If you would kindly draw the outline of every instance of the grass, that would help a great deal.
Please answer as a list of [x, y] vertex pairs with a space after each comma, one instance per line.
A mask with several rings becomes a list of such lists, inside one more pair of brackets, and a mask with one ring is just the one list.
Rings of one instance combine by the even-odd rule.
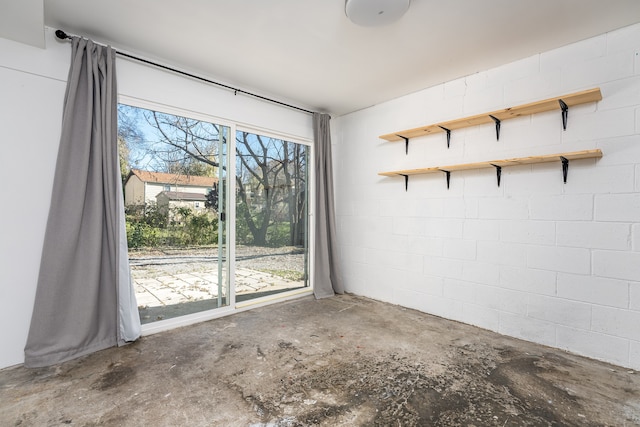
[[286, 280], [297, 281], [304, 281], [304, 273], [299, 271], [291, 270], [264, 269], [259, 269], [259, 271], [280, 277]]

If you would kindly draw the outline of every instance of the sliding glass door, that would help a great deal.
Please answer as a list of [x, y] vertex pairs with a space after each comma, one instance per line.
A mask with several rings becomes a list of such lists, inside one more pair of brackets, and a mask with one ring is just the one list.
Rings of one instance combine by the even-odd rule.
[[236, 152], [236, 205], [235, 293], [238, 302], [309, 287], [309, 249], [308, 192], [309, 176], [308, 167], [309, 147], [305, 145], [246, 131], [237, 130], [235, 138]]
[[119, 109], [118, 139], [125, 200], [126, 223], [130, 262], [141, 322], [148, 323], [227, 306], [230, 302], [228, 263], [228, 224], [226, 213], [229, 201], [228, 180], [228, 143], [230, 135], [230, 127], [199, 119], [120, 104]]
[[119, 104], [118, 137], [124, 193], [130, 264], [142, 323], [150, 323], [243, 303], [287, 292], [296, 292], [309, 287], [309, 146], [247, 130], [236, 130], [234, 126], [215, 123], [206, 117]]

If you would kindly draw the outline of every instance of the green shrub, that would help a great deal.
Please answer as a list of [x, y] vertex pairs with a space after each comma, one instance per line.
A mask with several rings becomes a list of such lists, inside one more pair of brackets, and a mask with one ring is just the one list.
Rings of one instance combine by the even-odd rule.
[[290, 226], [289, 222], [280, 222], [271, 225], [267, 232], [267, 240], [268, 246], [273, 247], [290, 246]]
[[126, 229], [129, 248], [154, 247], [178, 247], [208, 245], [217, 245], [218, 229], [218, 217], [209, 211], [197, 213], [187, 207], [179, 207], [173, 208], [169, 211], [159, 209], [153, 204], [142, 207], [127, 207], [126, 214]]
[[127, 222], [126, 227], [128, 247], [131, 248], [138, 248], [143, 247], [156, 246], [159, 241], [157, 228], [155, 229], [144, 223], [131, 223]]
[[208, 215], [206, 213], [202, 214], [194, 215], [189, 218], [185, 226], [185, 233], [187, 238], [185, 243], [191, 245], [208, 245], [217, 243], [217, 234], [218, 236], [217, 227], [217, 216], [210, 220]]

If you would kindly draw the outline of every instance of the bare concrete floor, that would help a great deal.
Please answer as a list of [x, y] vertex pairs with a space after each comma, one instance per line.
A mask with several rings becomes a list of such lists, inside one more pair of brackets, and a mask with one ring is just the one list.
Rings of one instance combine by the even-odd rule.
[[31, 370], [20, 367], [0, 371], [0, 426], [315, 426], [627, 426], [640, 424], [640, 374], [624, 369], [399, 307], [352, 296], [341, 296], [318, 301], [306, 298], [262, 308], [144, 338], [124, 348], [110, 349], [50, 368]]

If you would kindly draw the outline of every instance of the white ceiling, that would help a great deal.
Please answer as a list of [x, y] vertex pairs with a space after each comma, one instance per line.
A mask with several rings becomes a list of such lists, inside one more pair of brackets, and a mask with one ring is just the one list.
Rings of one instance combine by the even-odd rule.
[[43, 0], [0, 0], [0, 37], [13, 40], [41, 48], [45, 47], [43, 20]]
[[383, 27], [373, 28], [356, 26], [345, 17], [343, 0], [44, 0], [44, 25], [73, 34], [82, 35], [132, 53], [308, 109], [341, 115], [428, 87], [594, 36], [640, 21], [640, 0], [412, 0], [408, 13], [396, 23]]

